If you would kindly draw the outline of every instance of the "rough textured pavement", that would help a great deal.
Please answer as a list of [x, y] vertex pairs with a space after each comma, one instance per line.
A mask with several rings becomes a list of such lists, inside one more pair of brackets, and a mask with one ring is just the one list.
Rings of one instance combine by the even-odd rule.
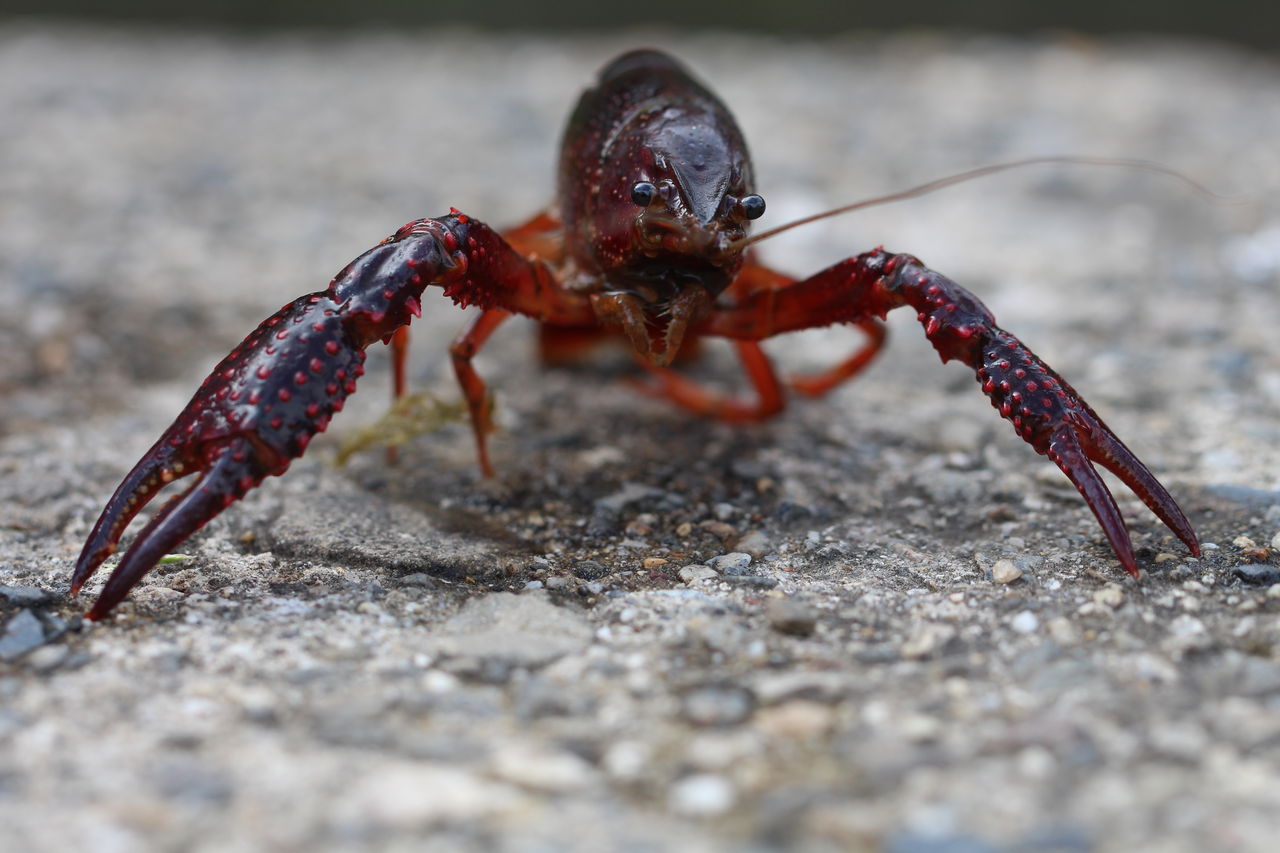
[[[809, 43], [644, 35], [563, 41], [442, 34], [247, 37], [9, 27], [0, 41], [0, 621], [0, 834], [9, 850], [885, 850], [897, 853], [1272, 850], [1280, 821], [1280, 350], [1273, 331], [1280, 314], [1280, 67], [1264, 58], [1194, 43], [903, 37]], [[70, 565], [106, 497], [216, 361], [262, 318], [407, 221], [455, 206], [500, 226], [515, 223], [549, 201], [559, 127], [579, 89], [613, 53], [655, 43], [684, 56], [733, 106], [753, 146], [770, 223], [988, 162], [1051, 152], [1136, 157], [1167, 163], [1249, 203], [1217, 204], [1151, 173], [1084, 168], [1027, 170], [805, 229], [765, 246], [766, 259], [790, 271], [813, 270], [876, 244], [911, 252], [981, 294], [1003, 323], [1070, 379], [1180, 499], [1206, 544], [1193, 560], [1128, 492], [1116, 488], [1145, 576], [1127, 579], [1070, 483], [1013, 437], [962, 367], [940, 366], [911, 316], [893, 318], [891, 349], [856, 383], [761, 427], [739, 429], [698, 421], [629, 390], [627, 361], [607, 354], [581, 370], [538, 368], [528, 326], [505, 327], [477, 361], [498, 394], [497, 480], [480, 480], [467, 431], [456, 425], [407, 443], [395, 468], [373, 451], [335, 469], [336, 439], [381, 414], [388, 394], [382, 347], [358, 396], [304, 460], [219, 518], [143, 582], [113, 620], [90, 627], [67, 594]], [[437, 297], [414, 329], [413, 384], [456, 399], [444, 350], [464, 317]], [[789, 371], [830, 363], [858, 342], [839, 328], [774, 341], [769, 349]], [[728, 351], [710, 346], [698, 375], [735, 388], [741, 381]]]

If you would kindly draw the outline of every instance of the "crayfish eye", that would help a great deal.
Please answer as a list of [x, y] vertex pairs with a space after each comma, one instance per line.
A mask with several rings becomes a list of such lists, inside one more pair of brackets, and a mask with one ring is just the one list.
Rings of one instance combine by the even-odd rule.
[[762, 196], [755, 194], [750, 194], [741, 199], [740, 203], [743, 214], [747, 219], [752, 220], [760, 218], [765, 213], [765, 201]]
[[642, 181], [635, 184], [631, 190], [631, 198], [634, 203], [641, 207], [646, 207], [650, 205], [658, 193], [657, 187], [652, 183], [646, 181]]

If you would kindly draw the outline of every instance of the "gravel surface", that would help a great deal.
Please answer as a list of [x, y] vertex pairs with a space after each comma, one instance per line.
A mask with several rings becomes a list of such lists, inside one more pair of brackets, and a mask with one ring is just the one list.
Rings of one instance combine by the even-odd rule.
[[[1273, 850], [1280, 823], [1280, 395], [1280, 148], [1280, 67], [1256, 56], [1196, 43], [912, 37], [796, 42], [649, 35], [560, 41], [439, 34], [244, 37], [9, 26], [0, 34], [0, 352], [0, 832], [10, 850], [113, 850], [888, 851], [896, 853]], [[993, 413], [964, 368], [939, 365], [911, 316], [893, 318], [890, 350], [855, 384], [745, 430], [696, 420], [628, 389], [625, 358], [545, 371], [531, 359], [532, 327], [510, 323], [477, 360], [499, 397], [494, 482], [480, 478], [467, 429], [454, 425], [406, 444], [395, 467], [371, 451], [336, 469], [337, 438], [380, 416], [389, 392], [381, 346], [359, 395], [304, 459], [214, 521], [146, 579], [108, 623], [89, 625], [68, 593], [70, 565], [111, 489], [172, 418], [211, 365], [260, 320], [408, 220], [455, 206], [497, 225], [515, 224], [550, 200], [559, 127], [577, 92], [608, 57], [634, 44], [660, 44], [688, 60], [733, 106], [752, 144], [770, 223], [988, 162], [1047, 153], [1136, 156], [1169, 164], [1249, 203], [1217, 204], [1149, 172], [1078, 168], [1030, 169], [794, 232], [763, 247], [768, 261], [799, 273], [880, 243], [912, 253], [981, 294], [1003, 323], [1067, 376], [1181, 500], [1206, 545], [1195, 560], [1118, 485], [1145, 577], [1128, 579], [1072, 486]], [[465, 318], [435, 297], [414, 329], [413, 385], [455, 400], [446, 343]], [[858, 343], [839, 328], [776, 340], [768, 347], [787, 371], [828, 364]], [[730, 353], [713, 345], [693, 371], [710, 383], [741, 384]]]

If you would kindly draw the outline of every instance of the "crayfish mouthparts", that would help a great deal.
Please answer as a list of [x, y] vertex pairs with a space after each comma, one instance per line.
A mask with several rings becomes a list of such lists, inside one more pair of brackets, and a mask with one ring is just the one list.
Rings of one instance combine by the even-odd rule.
[[[647, 358], [657, 367], [667, 367], [675, 358], [690, 326], [705, 317], [712, 307], [712, 300], [706, 289], [695, 283], [683, 287], [667, 301], [647, 300], [630, 291], [614, 291], [591, 294], [591, 304], [601, 323], [620, 327], [638, 354]], [[656, 301], [661, 307], [661, 313], [655, 317], [651, 310]], [[653, 294], [652, 289], [644, 288], [646, 294]]]

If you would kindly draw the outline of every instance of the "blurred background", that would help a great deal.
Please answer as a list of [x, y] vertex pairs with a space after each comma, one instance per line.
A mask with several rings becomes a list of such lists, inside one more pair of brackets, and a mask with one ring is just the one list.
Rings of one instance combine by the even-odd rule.
[[[546, 851], [669, 850], [831, 853], [1185, 853], [1275, 850], [1280, 806], [1280, 590], [1273, 556], [1247, 588], [1232, 573], [1244, 550], [1280, 552], [1280, 12], [1228, 2], [835, 4], [803, 0], [632, 4], [249, 0], [230, 2], [0, 0], [0, 640], [26, 623], [27, 658], [0, 664], [0, 847], [4, 850]], [[804, 276], [877, 243], [916, 255], [981, 296], [1001, 322], [1070, 380], [1180, 498], [1207, 544], [1202, 561], [1188, 560], [1132, 497], [1120, 497], [1150, 578], [1126, 581], [1076, 491], [995, 415], [965, 368], [940, 365], [910, 311], [891, 315], [892, 347], [858, 381], [756, 429], [730, 430], [640, 398], [623, 381], [626, 361], [544, 371], [532, 359], [533, 323], [513, 318], [475, 362], [497, 396], [496, 481], [480, 484], [469, 430], [458, 424], [405, 445], [397, 471], [371, 451], [340, 472], [329, 465], [337, 440], [382, 415], [390, 394], [385, 347], [372, 347], [360, 394], [304, 458], [183, 545], [196, 560], [164, 567], [136, 592], [134, 619], [62, 639], [32, 613], [72, 618], [83, 604], [66, 600], [69, 566], [107, 496], [218, 361], [263, 319], [411, 219], [457, 207], [498, 227], [518, 224], [554, 199], [557, 144], [573, 100], [605, 61], [643, 44], [680, 56], [733, 110], [751, 147], [768, 226], [984, 164], [1062, 153], [1156, 160], [1249, 203], [1211, 200], [1146, 170], [1031, 168], [789, 232], [761, 247], [763, 262]], [[457, 601], [489, 588], [554, 590], [550, 631], [595, 639], [539, 671], [491, 651], [451, 658], [432, 649]], [[467, 317], [434, 291], [412, 329], [411, 389], [458, 399], [447, 346]], [[716, 552], [724, 528], [777, 549], [750, 564], [764, 584], [680, 587], [680, 566]], [[825, 368], [859, 344], [847, 328], [828, 328], [765, 343], [786, 374]], [[694, 375], [727, 390], [743, 387], [732, 349], [713, 341]], [[639, 484], [655, 496], [628, 506], [616, 532], [595, 533], [605, 508]], [[483, 557], [478, 586], [451, 583], [455, 543]], [[523, 621], [495, 648], [539, 646]], [[1022, 580], [995, 584], [992, 560], [1006, 556]], [[661, 574], [640, 559], [678, 546]]]
[[333, 0], [322, 4], [303, 0], [234, 0], [181, 5], [161, 0], [125, 0], [108, 4], [87, 0], [1, 0], [0, 20], [7, 16], [37, 16], [123, 22], [179, 23], [239, 27], [405, 27], [458, 24], [487, 29], [577, 31], [617, 27], [654, 26], [808, 35], [837, 33], [855, 29], [940, 28], [1019, 34], [1066, 30], [1092, 34], [1154, 34], [1220, 39], [1272, 50], [1280, 46], [1280, 6], [1235, 0], [1210, 4], [1192, 2], [1081, 0], [1068, 4], [1022, 2], [1018, 0], [973, 0], [961, 4], [939, 0], [912, 3], [840, 2], [833, 0], [741, 0], [733, 3], [656, 0], [632, 4], [602, 4], [588, 0], [566, 0], [537, 4], [513, 0], [471, 3], [431, 4], [410, 0]]

